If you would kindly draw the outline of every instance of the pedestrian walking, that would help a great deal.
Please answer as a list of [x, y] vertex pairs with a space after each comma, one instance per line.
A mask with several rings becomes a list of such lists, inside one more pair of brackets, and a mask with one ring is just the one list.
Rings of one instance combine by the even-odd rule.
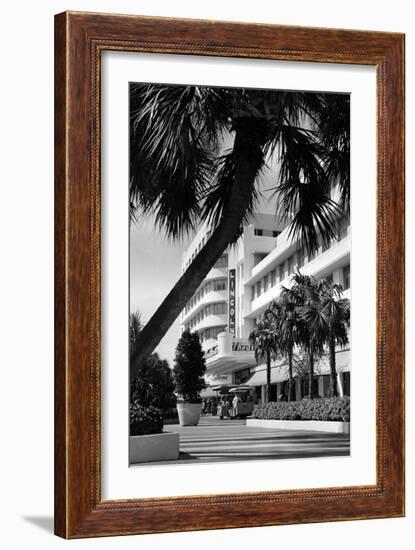
[[222, 421], [225, 416], [229, 416], [229, 409], [228, 404], [224, 398], [221, 398], [218, 408], [218, 409], [217, 413]]
[[232, 406], [233, 416], [235, 419], [238, 415], [238, 406], [241, 402], [241, 399], [237, 393], [236, 393], [232, 401]]

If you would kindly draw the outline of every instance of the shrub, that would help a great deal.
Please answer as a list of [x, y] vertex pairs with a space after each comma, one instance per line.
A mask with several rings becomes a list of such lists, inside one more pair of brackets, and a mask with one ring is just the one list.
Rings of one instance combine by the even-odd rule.
[[252, 414], [253, 418], [262, 419], [285, 420], [304, 420], [339, 421], [350, 422], [350, 397], [334, 398], [325, 398], [309, 400], [305, 400], [298, 402], [272, 402], [264, 405], [256, 406]]
[[198, 334], [187, 330], [182, 333], [176, 348], [174, 364], [174, 376], [177, 392], [183, 401], [196, 403], [201, 401], [200, 392], [206, 385], [204, 380], [204, 376], [206, 369], [206, 362]]
[[172, 373], [167, 361], [161, 359], [156, 352], [141, 362], [138, 367], [136, 376], [131, 386], [131, 403], [136, 401], [145, 407], [153, 407], [163, 411], [170, 409], [175, 406], [176, 400], [174, 393], [175, 386]]
[[163, 418], [160, 410], [154, 407], [145, 407], [141, 405], [135, 400], [130, 406], [130, 435], [142, 435], [162, 433], [163, 429]]

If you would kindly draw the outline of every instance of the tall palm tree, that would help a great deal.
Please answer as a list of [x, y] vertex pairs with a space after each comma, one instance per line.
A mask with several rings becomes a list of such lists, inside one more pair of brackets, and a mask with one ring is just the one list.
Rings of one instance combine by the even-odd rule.
[[309, 330], [313, 338], [322, 342], [327, 345], [329, 352], [330, 376], [330, 394], [333, 398], [338, 395], [337, 384], [336, 355], [336, 345], [343, 347], [349, 343], [348, 332], [350, 324], [350, 302], [347, 298], [342, 298], [343, 290], [341, 285], [328, 281], [322, 281], [316, 285], [314, 298], [304, 311], [304, 317], [309, 326]]
[[249, 337], [249, 340], [254, 347], [255, 357], [258, 363], [265, 361], [266, 365], [266, 396], [267, 402], [271, 402], [271, 360], [276, 358], [279, 348], [279, 340], [278, 335], [268, 318], [264, 318], [251, 333]]
[[279, 337], [279, 350], [287, 357], [288, 369], [288, 401], [294, 400], [294, 388], [293, 367], [294, 349], [296, 345], [301, 345], [304, 333], [304, 321], [297, 309], [297, 305], [287, 291], [281, 295], [278, 301], [271, 303], [268, 313], [272, 318], [272, 322]]
[[292, 285], [288, 288], [282, 286], [281, 299], [286, 302], [291, 303], [297, 316], [296, 335], [296, 343], [303, 348], [307, 355], [308, 359], [309, 395], [310, 400], [314, 398], [314, 366], [315, 358], [319, 356], [323, 353], [326, 340], [325, 335], [318, 323], [313, 324], [320, 302], [320, 287], [321, 283], [311, 276], [303, 275], [298, 271], [291, 276]]
[[[317, 247], [317, 233], [321, 232], [324, 240], [329, 241], [333, 236], [333, 220], [339, 206], [330, 197], [331, 185], [337, 181], [347, 202], [349, 179], [343, 172], [348, 165], [349, 145], [347, 140], [349, 123], [349, 97], [345, 95], [186, 86], [173, 86], [135, 83], [130, 86], [130, 211], [132, 221], [137, 220], [141, 213], [153, 216], [157, 225], [172, 239], [179, 238], [206, 220], [213, 228], [211, 236], [140, 333], [134, 359], [135, 364], [152, 352], [220, 256], [239, 233], [241, 225], [254, 210], [260, 195], [257, 178], [271, 158], [276, 157], [279, 165], [275, 177], [275, 193], [278, 199], [280, 216], [290, 222], [290, 235], [301, 240], [310, 251]], [[333, 120], [325, 120], [334, 110], [338, 116]], [[223, 151], [226, 140], [231, 140], [231, 148]]]

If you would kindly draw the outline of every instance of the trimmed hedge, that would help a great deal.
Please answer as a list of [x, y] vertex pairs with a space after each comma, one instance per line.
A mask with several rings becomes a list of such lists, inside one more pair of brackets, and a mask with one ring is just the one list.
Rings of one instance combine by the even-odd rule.
[[271, 402], [264, 405], [256, 406], [252, 414], [253, 418], [261, 419], [284, 420], [309, 420], [332, 421], [339, 421], [350, 422], [350, 398], [346, 396], [341, 398], [323, 398], [308, 400], [307, 399], [297, 402]]
[[145, 407], [139, 404], [135, 401], [130, 406], [130, 435], [145, 435], [162, 433], [163, 429], [163, 418], [160, 410], [154, 407]]

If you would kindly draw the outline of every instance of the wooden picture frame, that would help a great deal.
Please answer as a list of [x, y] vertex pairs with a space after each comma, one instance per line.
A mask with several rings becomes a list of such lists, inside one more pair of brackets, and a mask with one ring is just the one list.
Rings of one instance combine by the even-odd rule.
[[[404, 34], [357, 31], [84, 13], [66, 12], [56, 16], [55, 23], [55, 411], [55, 534], [65, 538], [71, 538], [258, 526], [404, 516]], [[337, 487], [255, 493], [108, 501], [101, 501], [100, 398], [100, 57], [104, 50], [169, 53], [300, 61], [371, 65], [377, 68], [377, 354], [376, 484], [371, 486]]]

